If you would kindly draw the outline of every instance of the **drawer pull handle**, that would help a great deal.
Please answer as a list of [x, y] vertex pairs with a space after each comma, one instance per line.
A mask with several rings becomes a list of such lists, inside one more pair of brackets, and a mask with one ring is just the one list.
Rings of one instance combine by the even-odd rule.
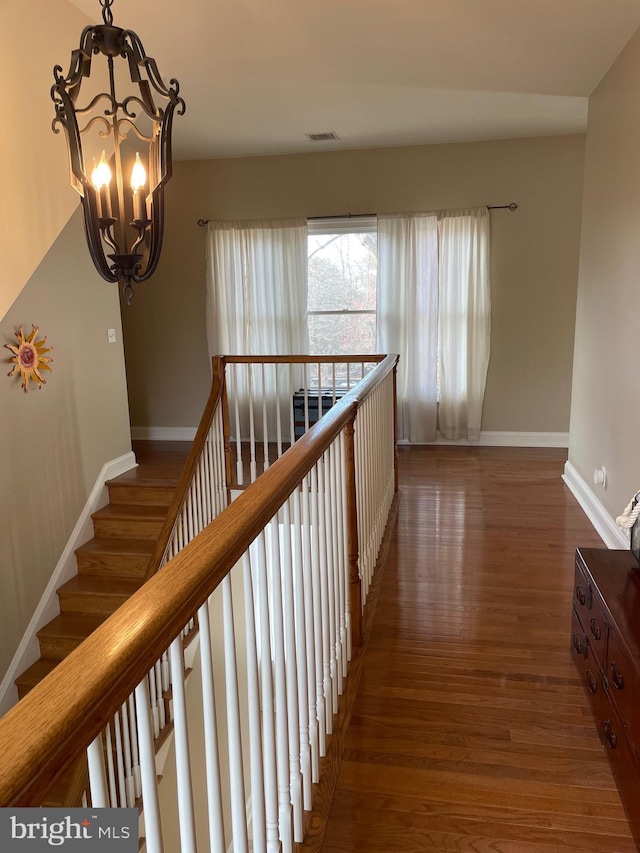
[[580, 586], [578, 586], [580, 585], [576, 586], [576, 597], [580, 605], [584, 605], [586, 601], [586, 596], [584, 592]]
[[601, 636], [601, 629], [597, 622], [595, 618], [592, 618], [590, 622], [591, 632], [593, 636], [596, 640], [600, 640]]
[[579, 639], [577, 634], [574, 633], [573, 636], [572, 641], [573, 647], [576, 653], [580, 654], [582, 650], [582, 645], [580, 639]]
[[593, 674], [589, 669], [586, 674], [589, 688], [594, 695], [597, 691], [597, 683], [595, 678]]
[[611, 664], [611, 670], [615, 687], [620, 690], [624, 688], [624, 678], [619, 669], [615, 660]]
[[605, 723], [605, 736], [608, 743], [611, 749], [615, 749], [617, 745], [617, 737], [613, 731], [611, 723], [608, 719]]

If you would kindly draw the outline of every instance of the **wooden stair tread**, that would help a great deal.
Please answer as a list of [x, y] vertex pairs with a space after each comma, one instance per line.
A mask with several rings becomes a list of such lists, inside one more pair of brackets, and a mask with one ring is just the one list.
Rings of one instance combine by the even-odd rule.
[[108, 538], [102, 538], [96, 537], [83, 544], [74, 552], [77, 554], [92, 554], [96, 555], [113, 554], [136, 556], [152, 555], [154, 547], [154, 542], [147, 540], [130, 538], [126, 539]]
[[176, 487], [179, 481], [179, 477], [171, 475], [167, 475], [159, 477], [155, 476], [151, 473], [140, 473], [134, 474], [135, 468], [132, 472], [128, 472], [106, 481], [106, 486], [125, 486], [132, 487], [141, 486], [147, 488], [156, 488]]
[[93, 519], [124, 519], [147, 520], [156, 521], [163, 520], [167, 513], [167, 507], [164, 505], [148, 504], [109, 504], [91, 515]]
[[58, 665], [59, 661], [45, 658], [39, 658], [36, 662], [26, 669], [19, 677], [15, 679], [15, 683], [20, 687], [32, 688], [43, 679]]
[[58, 593], [76, 593], [99, 596], [103, 595], [114, 596], [124, 596], [128, 598], [142, 586], [142, 579], [133, 579], [129, 577], [119, 576], [77, 575], [58, 588]]
[[82, 639], [86, 637], [108, 618], [106, 614], [63, 614], [56, 617], [37, 632], [37, 637], [66, 637], [72, 639]]

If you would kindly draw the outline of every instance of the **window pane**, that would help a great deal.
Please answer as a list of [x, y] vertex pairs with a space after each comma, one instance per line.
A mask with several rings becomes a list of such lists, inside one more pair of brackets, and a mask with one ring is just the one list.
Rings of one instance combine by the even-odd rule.
[[365, 315], [332, 315], [326, 316], [308, 315], [310, 354], [333, 354], [337, 355], [363, 353], [374, 353], [376, 349], [376, 317], [374, 313]]
[[377, 232], [359, 233], [308, 235], [308, 310], [376, 310], [377, 240]]

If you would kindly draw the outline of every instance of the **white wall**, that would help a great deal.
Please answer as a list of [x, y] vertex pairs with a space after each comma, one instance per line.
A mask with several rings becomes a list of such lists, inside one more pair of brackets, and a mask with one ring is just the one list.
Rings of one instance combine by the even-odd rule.
[[[41, 391], [34, 384], [26, 394], [15, 377], [8, 378], [10, 351], [1, 349], [6, 370], [0, 372], [0, 583], [0, 673], [5, 673], [103, 464], [131, 450], [118, 289], [98, 278], [85, 245], [81, 212], [77, 211], [0, 323], [0, 343], [15, 343], [15, 331], [21, 326], [28, 332], [35, 323], [53, 348], [51, 370]], [[118, 343], [107, 343], [107, 328], [116, 328]]]
[[17, 295], [33, 273], [79, 203], [79, 196], [70, 188], [68, 164], [64, 134], [53, 134], [51, 126], [55, 108], [50, 96], [54, 65], [60, 64], [67, 73], [71, 51], [78, 46], [81, 31], [90, 21], [65, 0], [3, 0], [0, 4], [0, 76], [3, 81], [3, 116], [0, 138], [0, 254], [4, 262], [0, 281], [0, 319], [4, 316]]
[[200, 217], [228, 220], [440, 209], [518, 202], [518, 212], [492, 212], [492, 348], [483, 418], [483, 430], [534, 432], [568, 432], [584, 161], [584, 136], [557, 137], [178, 163], [167, 189], [167, 227], [163, 256], [154, 279], [138, 288], [132, 309], [122, 311], [133, 426], [193, 427], [197, 424], [209, 390], [210, 374], [205, 335], [205, 230], [195, 224]]
[[[640, 454], [638, 450], [638, 426], [640, 419], [639, 339], [640, 333], [640, 35], [638, 31], [590, 99], [586, 157], [584, 202], [576, 328], [569, 460], [592, 489], [613, 518], [620, 514], [632, 494], [640, 488]], [[593, 486], [593, 469], [603, 465], [607, 468], [608, 482], [606, 490]]]

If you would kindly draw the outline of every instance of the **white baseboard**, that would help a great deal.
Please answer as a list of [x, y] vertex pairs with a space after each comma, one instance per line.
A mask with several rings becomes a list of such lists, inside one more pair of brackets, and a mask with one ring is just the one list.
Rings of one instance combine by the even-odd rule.
[[[552, 432], [519, 432], [497, 431], [482, 431], [478, 441], [459, 440], [455, 441], [445, 439], [438, 433], [435, 442], [426, 442], [422, 444], [429, 444], [459, 446], [491, 446], [534, 447], [546, 447], [567, 448], [569, 444], [569, 434]], [[397, 443], [401, 444], [418, 444], [402, 440]]]
[[572, 464], [567, 460], [562, 478], [589, 519], [606, 546], [611, 549], [629, 549], [629, 541], [624, 533], [616, 524], [614, 520]]
[[197, 427], [139, 427], [131, 427], [131, 435], [133, 440], [179, 441], [191, 441], [195, 438]]
[[40, 655], [36, 632], [59, 614], [59, 604], [56, 591], [62, 584], [77, 574], [75, 550], [94, 536], [91, 515], [108, 503], [108, 490], [105, 484], [107, 480], [111, 479], [137, 466], [134, 453], [130, 452], [105, 464], [101, 470], [84, 507], [66, 545], [10, 665], [0, 686], [0, 716], [4, 715], [18, 700], [17, 690], [14, 683], [16, 677], [37, 661]]

